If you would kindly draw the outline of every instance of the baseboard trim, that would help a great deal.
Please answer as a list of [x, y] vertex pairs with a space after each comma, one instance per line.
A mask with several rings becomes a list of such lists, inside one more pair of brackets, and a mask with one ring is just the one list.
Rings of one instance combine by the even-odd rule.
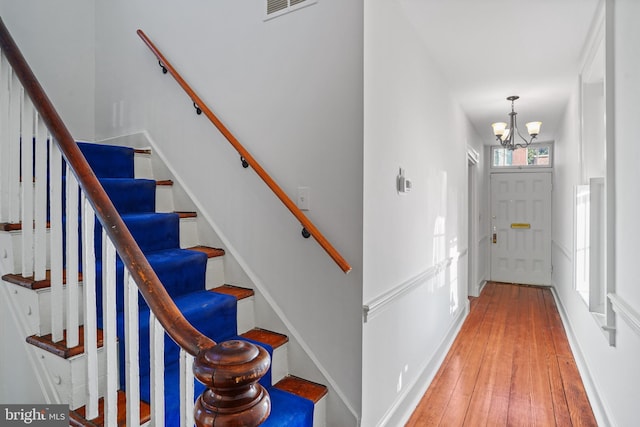
[[557, 292], [555, 283], [552, 283], [551, 290], [567, 335], [570, 346], [573, 354], [588, 397], [598, 424], [602, 426], [611, 426], [608, 408], [602, 400], [598, 391], [600, 389], [592, 377], [588, 366], [586, 362], [580, 346], [573, 329], [562, 301]]
[[419, 369], [420, 375], [417, 376], [415, 381], [398, 396], [383, 418], [377, 423], [377, 427], [398, 426], [405, 425], [418, 405], [421, 399], [426, 392], [443, 362], [469, 312], [469, 300], [458, 312], [447, 332], [437, 349], [433, 357], [429, 360]]
[[477, 285], [478, 295], [480, 295], [482, 291], [488, 282], [486, 279], [482, 279]]

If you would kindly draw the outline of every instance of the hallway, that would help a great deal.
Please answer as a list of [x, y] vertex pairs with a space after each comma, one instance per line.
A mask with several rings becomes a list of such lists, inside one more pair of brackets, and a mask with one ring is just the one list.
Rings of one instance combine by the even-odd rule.
[[406, 426], [526, 426], [530, 425], [551, 426], [595, 426], [596, 422], [581, 380], [551, 291], [546, 288], [520, 286], [501, 283], [489, 282], [478, 299], [472, 302], [472, 309], [442, 365]]

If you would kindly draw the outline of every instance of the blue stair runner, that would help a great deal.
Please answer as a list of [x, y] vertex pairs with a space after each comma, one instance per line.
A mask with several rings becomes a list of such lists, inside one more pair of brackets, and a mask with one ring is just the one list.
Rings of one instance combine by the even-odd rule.
[[[237, 314], [235, 297], [205, 290], [205, 280], [207, 257], [204, 253], [179, 248], [179, 219], [177, 214], [155, 212], [155, 196], [156, 186], [154, 181], [134, 178], [134, 150], [130, 148], [97, 144], [79, 143], [80, 148], [100, 181], [168, 292], [189, 322], [204, 334], [217, 342], [233, 339], [246, 339], [237, 336]], [[270, 393], [272, 405], [271, 414], [263, 426], [312, 427], [314, 403], [309, 400], [272, 387], [270, 370], [260, 382]], [[166, 335], [165, 344], [165, 422], [166, 427], [179, 426], [179, 347]], [[140, 309], [139, 328], [140, 345], [141, 399], [150, 402], [149, 353], [149, 310], [143, 298], [139, 298]], [[123, 306], [123, 262], [117, 258], [117, 301], [118, 335], [120, 343], [124, 343]], [[100, 326], [102, 317], [101, 272], [101, 261], [96, 262], [98, 322]], [[102, 248], [100, 227], [96, 227], [96, 259], [100, 260]], [[124, 346], [120, 345], [120, 368], [121, 388], [124, 389]], [[199, 396], [205, 387], [196, 380], [194, 396]], [[263, 346], [271, 355], [273, 350], [268, 345], [255, 343]]]

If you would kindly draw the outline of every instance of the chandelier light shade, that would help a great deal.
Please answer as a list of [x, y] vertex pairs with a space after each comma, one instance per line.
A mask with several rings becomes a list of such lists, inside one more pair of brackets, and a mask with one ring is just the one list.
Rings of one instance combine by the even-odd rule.
[[509, 123], [501, 122], [497, 122], [492, 124], [493, 131], [498, 141], [505, 148], [512, 150], [519, 148], [523, 148], [531, 144], [540, 132], [540, 130], [542, 123], [538, 121], [526, 123], [526, 127], [530, 138], [529, 140], [525, 139], [520, 133], [517, 127], [516, 111], [515, 113], [514, 104], [515, 100], [519, 99], [519, 96], [510, 96], [505, 99], [511, 102], [511, 111], [509, 114]]

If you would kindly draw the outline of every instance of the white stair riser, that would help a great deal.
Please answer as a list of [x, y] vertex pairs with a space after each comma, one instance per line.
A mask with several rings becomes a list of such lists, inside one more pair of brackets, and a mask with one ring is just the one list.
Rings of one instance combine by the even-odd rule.
[[[21, 252], [22, 248], [22, 231], [0, 231], [0, 256], [1, 270], [2, 274], [21, 274], [22, 270], [22, 256]], [[49, 260], [50, 234], [48, 229], [46, 235], [46, 243], [47, 251], [46, 268], [49, 269], [50, 265]]]
[[225, 283], [224, 261], [223, 257], [215, 257], [213, 258], [209, 258], [207, 262], [206, 273], [206, 277], [205, 288], [208, 290], [224, 285]]
[[[23, 311], [24, 318], [27, 319], [27, 326], [29, 335], [46, 335], [51, 333], [51, 322], [50, 289], [48, 288], [37, 290], [28, 289], [11, 283], [4, 282], [4, 286], [9, 286], [11, 296], [16, 299], [15, 303], [19, 310]], [[78, 293], [80, 324], [84, 316], [82, 303], [83, 295], [83, 288], [81, 284]], [[66, 294], [66, 288], [63, 288], [63, 294]], [[62, 298], [66, 301], [66, 295]], [[62, 319], [65, 323], [67, 319]]]
[[273, 355], [271, 367], [272, 371], [272, 385], [275, 384], [289, 374], [288, 352], [287, 349], [289, 345], [285, 344], [273, 350]]
[[[134, 175], [136, 179], [158, 179], [154, 175], [151, 157], [151, 154], [143, 153], [135, 153], [134, 158]], [[171, 212], [175, 211], [175, 203], [174, 203], [172, 186], [168, 185], [160, 185], [156, 187], [156, 212]]]
[[255, 302], [254, 297], [250, 297], [239, 300], [237, 304], [237, 326], [238, 334], [242, 334], [251, 330], [255, 328], [256, 326], [254, 311], [254, 306]]
[[187, 248], [199, 245], [200, 241], [198, 233], [198, 229], [197, 222], [195, 218], [182, 218], [180, 221], [180, 248]]
[[[49, 378], [52, 382], [63, 402], [69, 403], [71, 410], [76, 409], [86, 404], [86, 358], [84, 354], [65, 359], [49, 352], [36, 347], [33, 347], [37, 357], [41, 359], [44, 364], [49, 374]], [[101, 347], [98, 351], [98, 369], [99, 375], [98, 380], [99, 396], [104, 396], [106, 381], [106, 358], [103, 350]]]
[[6, 286], [13, 304], [16, 309], [20, 311], [25, 322], [23, 322], [28, 336], [37, 334], [40, 335], [41, 328], [40, 319], [40, 307], [39, 298], [37, 292], [20, 286], [3, 281], [1, 286]]
[[315, 404], [314, 409], [313, 427], [325, 427], [327, 424], [326, 418], [327, 408], [327, 396], [325, 395]]
[[151, 159], [151, 155], [144, 153], [134, 153], [134, 177], [138, 179], [154, 179], [154, 177]]
[[[37, 294], [39, 311], [38, 321], [40, 332], [38, 335], [42, 336], [51, 333], [51, 292], [49, 287], [41, 290], [33, 291]], [[82, 283], [79, 283], [78, 292], [79, 323], [80, 325], [84, 324], [84, 289]], [[66, 303], [66, 286], [63, 286], [63, 299]], [[66, 309], [63, 313], [63, 321], [66, 326]]]
[[173, 198], [173, 193], [171, 185], [156, 185], [156, 212], [173, 212], [176, 210]]

